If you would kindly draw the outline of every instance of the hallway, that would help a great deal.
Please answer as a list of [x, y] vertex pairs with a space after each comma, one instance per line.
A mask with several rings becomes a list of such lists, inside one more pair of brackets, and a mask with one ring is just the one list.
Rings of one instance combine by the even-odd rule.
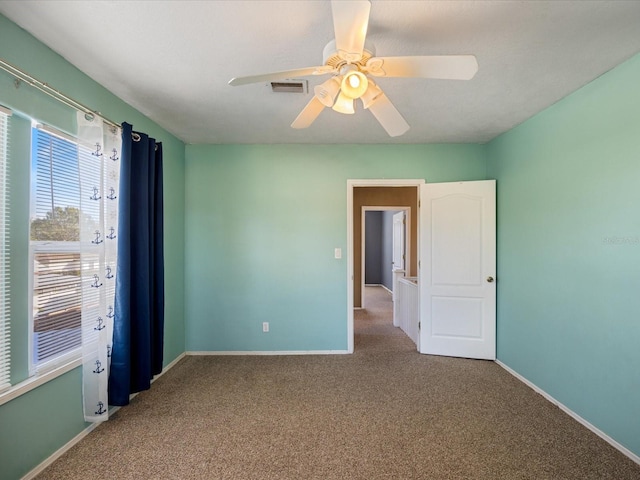
[[399, 328], [393, 326], [393, 308], [392, 293], [380, 286], [365, 286], [365, 308], [354, 310], [354, 349], [357, 354], [363, 351], [371, 353], [384, 350], [401, 352], [417, 352], [416, 346], [406, 334]]

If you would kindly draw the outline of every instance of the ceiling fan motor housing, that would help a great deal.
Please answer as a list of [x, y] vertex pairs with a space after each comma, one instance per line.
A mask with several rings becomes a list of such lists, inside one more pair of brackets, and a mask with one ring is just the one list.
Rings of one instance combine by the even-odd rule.
[[363, 69], [369, 59], [375, 56], [375, 48], [371, 43], [366, 42], [362, 53], [362, 57], [357, 61], [352, 61], [350, 62], [341, 56], [336, 47], [336, 42], [335, 39], [329, 42], [323, 49], [323, 64], [331, 67], [338, 71], [342, 70], [342, 67], [348, 64], [356, 65], [359, 71]]

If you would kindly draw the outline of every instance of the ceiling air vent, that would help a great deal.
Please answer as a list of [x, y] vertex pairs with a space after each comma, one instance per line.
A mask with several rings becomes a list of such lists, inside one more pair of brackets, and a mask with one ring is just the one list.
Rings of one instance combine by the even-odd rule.
[[271, 87], [273, 92], [294, 93], [307, 93], [308, 89], [308, 82], [305, 80], [286, 80], [284, 81], [271, 82]]

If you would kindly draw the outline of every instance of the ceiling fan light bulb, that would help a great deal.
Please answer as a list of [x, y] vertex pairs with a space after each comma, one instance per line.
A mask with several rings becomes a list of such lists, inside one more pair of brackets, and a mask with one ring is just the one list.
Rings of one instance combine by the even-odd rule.
[[354, 103], [354, 99], [347, 96], [341, 91], [336, 101], [332, 108], [335, 111], [345, 114], [354, 114], [355, 112]]
[[344, 76], [341, 87], [342, 93], [351, 98], [354, 99], [360, 98], [367, 90], [369, 81], [363, 73], [359, 71], [351, 71]]

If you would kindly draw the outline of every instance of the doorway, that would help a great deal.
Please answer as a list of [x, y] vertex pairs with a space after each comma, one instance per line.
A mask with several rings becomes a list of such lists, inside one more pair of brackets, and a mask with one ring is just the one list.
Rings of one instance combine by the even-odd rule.
[[[397, 209], [414, 206], [411, 210], [412, 220], [412, 231], [409, 250], [417, 253], [418, 210], [417, 205], [419, 194], [419, 186], [426, 182], [422, 179], [370, 179], [368, 180], [347, 180], [347, 187], [347, 316], [347, 351], [352, 354], [354, 350], [354, 307], [361, 307], [362, 290], [362, 210], [362, 206], [392, 206]], [[411, 275], [417, 276], [417, 257], [413, 255], [408, 266]], [[404, 200], [399, 200], [395, 197], [403, 189], [406, 196]]]

